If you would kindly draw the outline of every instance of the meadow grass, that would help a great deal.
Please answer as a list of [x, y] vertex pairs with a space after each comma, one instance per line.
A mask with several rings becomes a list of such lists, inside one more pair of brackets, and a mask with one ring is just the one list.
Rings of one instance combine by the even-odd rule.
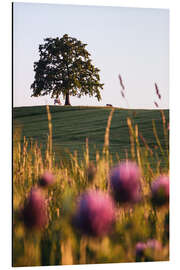
[[[84, 153], [86, 145], [86, 138], [88, 138], [89, 152], [90, 160], [96, 161], [96, 151], [103, 151], [104, 141], [104, 137], [107, 125], [107, 121], [111, 108], [105, 107], [88, 107], [84, 106], [78, 107], [49, 106], [51, 115], [52, 129], [52, 147], [56, 157], [56, 162], [66, 161], [67, 163], [70, 159], [69, 153], [74, 154], [74, 151], [77, 151], [78, 160], [82, 160], [84, 157]], [[153, 156], [158, 156], [158, 158], [161, 162], [160, 167], [167, 166], [164, 163], [164, 159], [156, 141], [153, 130], [152, 119], [156, 127], [158, 136], [163, 148], [165, 148], [165, 140], [162, 122], [162, 116], [160, 110], [130, 110], [114, 108], [109, 137], [109, 150], [112, 156], [114, 162], [116, 162], [118, 158], [122, 159], [126, 157], [126, 155], [131, 156], [131, 145], [129, 133], [129, 128], [127, 124], [127, 117], [131, 119], [133, 126], [137, 123], [139, 135], [139, 141], [141, 148], [145, 147], [142, 136], [153, 152], [152, 165], [154, 168], [158, 162]], [[23, 145], [24, 135], [28, 140], [31, 139], [35, 140], [41, 148], [43, 158], [45, 157], [47, 140], [47, 136], [49, 135], [48, 124], [48, 119], [45, 106], [36, 106], [32, 107], [13, 108], [14, 128], [15, 130], [19, 125], [23, 131], [20, 140]], [[169, 120], [169, 110], [163, 110], [166, 120], [166, 127]]]
[[[138, 261], [135, 250], [137, 242], [146, 242], [150, 239], [157, 239], [163, 247], [159, 250], [147, 250], [147, 254], [141, 258], [141, 261], [163, 261], [169, 259], [169, 211], [168, 206], [158, 208], [151, 204], [150, 198], [152, 181], [163, 173], [168, 175], [169, 167], [168, 134], [166, 112], [157, 110], [156, 115], [161, 115], [161, 122], [158, 117], [158, 130], [157, 121], [153, 121], [152, 112], [145, 111], [141, 112], [137, 111], [135, 116], [127, 110], [121, 111], [114, 109], [105, 108], [99, 111], [99, 115], [105, 112], [106, 120], [106, 126], [104, 130], [103, 143], [102, 147], [90, 154], [92, 145], [89, 140], [86, 124], [81, 127], [85, 129], [83, 137], [86, 133], [84, 150], [81, 149], [81, 159], [78, 150], [70, 151], [68, 159], [64, 159], [64, 156], [56, 157], [53, 145], [57, 141], [53, 138], [56, 128], [53, 123], [58, 117], [59, 126], [65, 125], [62, 136], [71, 136], [71, 124], [66, 125], [60, 121], [65, 121], [64, 117], [67, 112], [71, 115], [76, 112], [75, 118], [79, 113], [79, 118], [75, 121], [74, 126], [83, 119], [82, 115], [86, 112], [86, 117], [91, 113], [87, 108], [52, 108], [46, 107], [48, 120], [44, 121], [44, 108], [24, 110], [24, 115], [19, 115], [20, 120], [14, 129], [13, 150], [13, 266], [27, 266], [92, 263], [133, 262]], [[109, 175], [111, 168], [124, 159], [135, 161], [141, 170], [141, 185], [142, 199], [139, 203], [127, 207], [117, 202], [116, 207], [116, 221], [110, 236], [98, 237], [83, 236], [73, 225], [72, 218], [76, 210], [77, 198], [85, 191], [91, 189], [100, 190], [112, 194], [109, 182]], [[45, 228], [39, 231], [29, 230], [24, 226], [21, 214], [21, 210], [32, 187], [36, 187], [41, 176], [46, 171], [50, 171], [55, 176], [56, 182], [47, 189], [43, 190], [48, 204], [49, 223]], [[130, 148], [121, 155], [117, 149], [111, 153], [111, 133], [115, 142], [117, 134], [111, 132], [113, 128], [117, 130], [122, 120], [128, 131], [123, 137], [122, 145], [127, 142]], [[43, 146], [35, 139], [27, 138], [23, 135], [29, 131], [37, 133], [30, 128], [35, 128], [33, 121], [37, 117], [41, 122], [40, 134], [42, 129], [48, 130], [48, 137], [43, 139]], [[23, 129], [22, 125], [27, 116], [31, 124], [26, 132]], [[144, 128], [144, 135], [142, 128], [147, 118], [151, 119], [151, 126]], [[92, 108], [92, 120], [97, 114], [97, 108]], [[14, 116], [17, 121], [20, 110], [16, 109]], [[89, 177], [90, 166], [95, 169], [91, 177]], [[98, 127], [95, 128], [94, 133], [98, 132]], [[118, 116], [123, 115], [123, 120]], [[114, 116], [115, 120], [113, 125]]]

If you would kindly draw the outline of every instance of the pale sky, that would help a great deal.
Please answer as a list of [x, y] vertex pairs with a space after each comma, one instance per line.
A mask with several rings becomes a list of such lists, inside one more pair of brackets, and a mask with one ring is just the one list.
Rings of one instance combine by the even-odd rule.
[[[70, 100], [72, 105], [103, 106], [110, 102], [113, 106], [127, 108], [144, 108], [148, 109], [155, 108], [154, 101], [158, 102], [160, 108], [169, 108], [169, 11], [166, 9], [155, 9], [135, 8], [79, 6], [55, 4], [42, 4], [14, 3], [14, 17], [13, 30], [14, 34], [13, 38], [14, 46], [14, 87], [13, 91], [14, 107], [53, 104], [53, 100], [48, 96], [40, 97], [36, 98], [31, 96], [32, 92], [30, 86], [33, 82], [34, 78], [33, 63], [39, 59], [38, 49], [39, 45], [44, 43], [44, 38], [50, 37], [52, 38], [61, 37], [65, 34], [78, 39], [84, 43], [88, 44], [86, 48], [91, 55], [92, 63], [101, 70], [100, 73], [101, 83], [104, 83], [104, 89], [101, 93], [103, 99], [99, 102], [94, 98], [88, 96], [79, 99], [71, 96]], [[127, 101], [123, 99], [120, 92], [121, 88], [119, 83], [118, 74], [121, 74], [126, 89], [125, 90]], [[160, 103], [156, 95], [154, 84], [156, 82], [159, 88], [162, 98]]]

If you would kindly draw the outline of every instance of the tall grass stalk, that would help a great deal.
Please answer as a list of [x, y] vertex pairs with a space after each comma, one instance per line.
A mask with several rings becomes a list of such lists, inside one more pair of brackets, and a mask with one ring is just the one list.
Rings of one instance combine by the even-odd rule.
[[137, 156], [138, 164], [141, 169], [142, 169], [141, 158], [140, 149], [140, 145], [138, 137], [139, 136], [138, 133], [138, 127], [136, 123], [135, 128], [135, 138], [136, 142]]
[[169, 156], [168, 151], [166, 155], [165, 153], [162, 146], [160, 141], [158, 135], [156, 127], [155, 122], [156, 121], [152, 120], [153, 131], [156, 141], [163, 156], [165, 161], [166, 161], [168, 167], [169, 165]]
[[47, 155], [49, 155], [49, 169], [52, 170], [52, 154], [53, 156], [52, 151], [52, 121], [50, 112], [49, 105], [46, 105], [46, 106], [48, 121], [49, 134], [48, 138], [49, 152], [48, 150]]
[[135, 160], [135, 144], [134, 140], [135, 136], [134, 131], [132, 126], [132, 122], [130, 118], [128, 116], [127, 118], [127, 124], [129, 128], [130, 143], [131, 147], [131, 155], [133, 160]]
[[162, 117], [163, 129], [165, 141], [166, 148], [167, 156], [169, 156], [169, 148], [168, 133], [168, 127], [166, 125], [166, 118], [163, 110], [160, 110], [161, 116]]
[[86, 138], [86, 145], [85, 158], [86, 166], [90, 165], [89, 164], [89, 151], [88, 138]]
[[106, 129], [104, 138], [104, 142], [103, 153], [106, 154], [104, 153], [108, 152], [109, 148], [109, 140], [110, 128], [113, 115], [115, 109], [113, 108], [110, 113], [108, 119]]

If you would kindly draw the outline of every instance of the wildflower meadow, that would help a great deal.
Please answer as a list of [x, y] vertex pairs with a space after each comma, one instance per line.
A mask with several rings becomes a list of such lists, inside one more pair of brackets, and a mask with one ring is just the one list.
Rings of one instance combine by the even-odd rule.
[[[41, 119], [48, 131], [48, 136], [40, 141], [33, 137], [24, 135], [23, 127], [18, 120], [18, 114], [14, 112], [13, 145], [13, 266], [38, 266], [84, 264], [136, 262], [165, 261], [169, 260], [169, 122], [168, 115], [162, 110], [155, 110], [159, 123], [152, 119], [146, 131], [150, 138], [139, 131], [139, 127], [135, 120], [137, 116], [136, 112], [130, 113], [126, 110], [117, 110], [125, 115], [124, 126], [126, 126], [126, 132], [122, 131], [118, 136], [123, 136], [121, 140], [128, 140], [129, 149], [124, 142], [124, 151], [114, 144], [112, 149], [113, 125], [113, 116], [120, 122], [121, 118], [116, 114], [117, 108], [106, 108], [105, 128], [101, 147], [95, 149], [87, 136], [84, 146], [78, 148], [81, 155], [73, 148], [63, 156], [57, 150], [57, 141], [54, 135], [57, 128], [54, 121], [58, 109], [46, 105], [46, 123]], [[61, 111], [70, 109], [61, 107]], [[81, 121], [82, 114], [78, 120]], [[99, 108], [99, 113], [103, 110]]]

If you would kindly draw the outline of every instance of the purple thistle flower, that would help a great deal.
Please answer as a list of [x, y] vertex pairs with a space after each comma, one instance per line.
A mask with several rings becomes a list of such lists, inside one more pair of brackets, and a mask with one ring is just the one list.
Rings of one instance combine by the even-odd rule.
[[30, 229], [42, 229], [48, 222], [47, 209], [47, 205], [45, 199], [42, 194], [40, 189], [34, 188], [33, 188], [30, 193], [29, 195], [22, 211], [22, 215], [25, 226]]
[[139, 260], [144, 256], [145, 250], [147, 246], [146, 243], [142, 242], [138, 242], [136, 245], [135, 249], [136, 253], [136, 258]]
[[115, 215], [114, 204], [110, 196], [107, 194], [100, 191], [90, 190], [82, 195], [80, 198], [79, 203], [75, 217], [74, 222], [75, 220], [74, 225], [80, 230], [82, 234], [87, 234], [85, 235], [100, 237], [105, 235], [109, 233], [111, 231], [113, 223], [114, 223]]
[[150, 239], [148, 240], [146, 246], [147, 244], [147, 249], [152, 249], [150, 250], [156, 251], [161, 250], [162, 247], [160, 242], [158, 240], [154, 239]]
[[136, 261], [145, 261], [149, 260], [149, 255], [151, 255], [151, 256], [156, 252], [161, 250], [162, 249], [162, 245], [161, 244], [158, 240], [154, 239], [149, 239], [146, 243], [142, 242], [138, 242], [136, 245], [135, 249], [136, 255]]
[[159, 176], [151, 185], [152, 196], [151, 197], [152, 203], [157, 206], [161, 206], [167, 204], [169, 201], [169, 176], [165, 175], [161, 175], [163, 176]]
[[117, 202], [128, 203], [134, 203], [139, 201], [141, 196], [140, 195], [140, 179], [141, 175], [140, 170], [136, 163], [129, 161], [125, 161], [127, 162], [122, 162], [110, 172], [110, 183], [114, 197]]
[[44, 173], [41, 177], [39, 181], [39, 186], [43, 187], [47, 187], [53, 184], [55, 180], [54, 177], [55, 176], [51, 173], [47, 171], [47, 172]]

